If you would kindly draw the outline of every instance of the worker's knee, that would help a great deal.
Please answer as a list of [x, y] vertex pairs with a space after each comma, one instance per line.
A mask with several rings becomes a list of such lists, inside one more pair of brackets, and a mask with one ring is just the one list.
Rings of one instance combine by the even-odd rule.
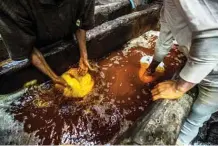
[[197, 116], [202, 117], [203, 116], [207, 116], [208, 114], [209, 113], [210, 113], [207, 107], [210, 105], [206, 105], [208, 104], [201, 101], [196, 101], [192, 107], [192, 113], [193, 113]]
[[209, 116], [218, 110], [218, 106], [217, 103], [218, 102], [214, 103], [216, 101], [212, 101], [217, 97], [213, 97], [214, 94], [210, 92], [206, 89], [200, 88], [198, 97], [194, 104], [193, 104], [192, 108], [192, 112], [194, 115], [195, 116], [201, 118], [207, 117]]
[[205, 104], [208, 104], [211, 108], [214, 107], [216, 111], [218, 108], [218, 97], [217, 99], [218, 95], [218, 87], [214, 87], [207, 84], [203, 85], [205, 84], [201, 84], [199, 85], [198, 86], [199, 90], [199, 94], [197, 100], [198, 100]]
[[209, 108], [209, 111], [207, 107], [206, 109], [206, 106], [198, 103], [195, 103], [192, 108], [191, 112], [187, 120], [188, 120], [188, 123], [191, 123], [189, 124], [194, 125], [198, 127], [201, 127], [205, 121], [207, 121], [211, 116], [212, 112]]

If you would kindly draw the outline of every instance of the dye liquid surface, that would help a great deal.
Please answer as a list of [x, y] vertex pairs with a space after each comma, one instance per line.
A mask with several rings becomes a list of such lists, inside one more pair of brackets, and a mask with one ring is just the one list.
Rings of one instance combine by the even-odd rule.
[[[66, 99], [61, 94], [54, 90], [52, 83], [47, 83], [40, 87], [32, 87], [17, 101], [12, 104], [12, 108], [7, 111], [14, 115], [14, 119], [24, 124], [24, 131], [27, 133], [32, 134], [39, 139], [38, 144], [103, 144], [112, 143], [118, 135], [131, 126], [146, 110], [152, 99], [150, 91], [160, 80], [170, 79], [175, 71], [181, 67], [185, 60], [184, 56], [174, 47], [164, 61], [166, 66], [166, 76], [156, 82], [148, 84], [145, 84], [141, 82], [138, 76], [138, 72], [140, 68], [140, 59], [145, 55], [153, 55], [156, 37], [153, 37], [151, 48], [138, 47], [134, 47], [117, 51], [112, 53], [98, 62], [99, 70], [98, 72], [92, 74], [95, 81], [95, 86], [92, 92], [82, 100]], [[37, 107], [34, 103], [37, 98], [44, 99], [50, 102], [44, 107]]]

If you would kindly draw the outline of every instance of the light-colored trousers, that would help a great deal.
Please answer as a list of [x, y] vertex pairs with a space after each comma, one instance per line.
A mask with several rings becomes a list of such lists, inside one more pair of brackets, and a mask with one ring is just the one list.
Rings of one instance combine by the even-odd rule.
[[[202, 126], [205, 121], [207, 121], [214, 112], [218, 111], [218, 72], [212, 71], [199, 85], [198, 83], [199, 93], [198, 97], [195, 101], [190, 114], [185, 121], [180, 133], [179, 138], [180, 141], [185, 144], [189, 144], [197, 135], [200, 127]], [[160, 23], [161, 21], [161, 26], [160, 35], [156, 44], [154, 60], [161, 62], [165, 56], [169, 53], [173, 43], [173, 39], [175, 38], [180, 46], [181, 51], [188, 56], [189, 47], [191, 47], [191, 32], [186, 24], [180, 24], [183, 23], [181, 16], [174, 6], [173, 8], [172, 4], [165, 3], [163, 10], [162, 8]], [[218, 42], [216, 43], [209, 43], [208, 45], [217, 50], [216, 54], [211, 54], [212, 57], [217, 58], [218, 63]], [[171, 19], [175, 17], [177, 17], [169, 23], [166, 19]], [[210, 57], [210, 52], [206, 52], [207, 56], [205, 57]], [[173, 29], [174, 25], [180, 27], [181, 29], [177, 28]], [[194, 47], [202, 47], [199, 42], [198, 46]], [[169, 9], [169, 11], [164, 11], [164, 9]], [[203, 51], [209, 51], [204, 49], [203, 49]], [[210, 40], [213, 42], [213, 39]]]

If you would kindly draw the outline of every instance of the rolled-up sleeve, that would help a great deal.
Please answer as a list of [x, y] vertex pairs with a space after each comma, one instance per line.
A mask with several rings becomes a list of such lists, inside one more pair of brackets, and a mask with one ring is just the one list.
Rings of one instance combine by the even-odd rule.
[[193, 83], [199, 83], [216, 67], [218, 63], [218, 38], [216, 37], [212, 38], [198, 39], [193, 40], [192, 44], [188, 58], [188, 60], [185, 66], [180, 73], [180, 77], [186, 81]]
[[81, 19], [80, 17], [81, 23], [80, 28], [86, 30], [92, 29], [94, 26], [95, 21], [94, 20], [94, 15], [95, 1], [93, 0], [85, 0], [84, 11], [82, 12]]
[[29, 57], [31, 53], [36, 39], [35, 34], [33, 30], [32, 22], [28, 16], [27, 12], [25, 12], [25, 10], [19, 1], [7, 0], [2, 0], [0, 6], [0, 34], [1, 34], [6, 47], [9, 54], [12, 60], [21, 60], [25, 59]]

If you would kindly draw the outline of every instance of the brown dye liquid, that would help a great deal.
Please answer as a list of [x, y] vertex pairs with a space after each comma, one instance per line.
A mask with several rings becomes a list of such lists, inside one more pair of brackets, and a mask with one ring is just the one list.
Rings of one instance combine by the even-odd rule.
[[[61, 94], [53, 90], [53, 85], [49, 83], [46, 84], [40, 88], [35, 87], [31, 89], [18, 101], [13, 103], [11, 108], [9, 110], [14, 116], [17, 121], [24, 123], [24, 131], [28, 133], [34, 133], [34, 135], [40, 139], [39, 144], [105, 144], [110, 143], [113, 139], [123, 128], [127, 128], [133, 124], [146, 110], [147, 106], [152, 102], [150, 91], [158, 81], [150, 84], [144, 84], [139, 80], [138, 73], [140, 66], [140, 60], [143, 55], [152, 55], [154, 51], [153, 49], [146, 49], [141, 47], [137, 47], [129, 50], [125, 56], [122, 50], [113, 53], [99, 62], [100, 71], [97, 73], [92, 73], [95, 81], [95, 89], [83, 100], [64, 100]], [[167, 67], [167, 74], [168, 75], [159, 80], [169, 79], [177, 69], [181, 67], [185, 60], [183, 55], [174, 48], [169, 55], [165, 59], [165, 63]], [[38, 108], [33, 105], [33, 100], [38, 97], [48, 99], [53, 101], [49, 108]]]

